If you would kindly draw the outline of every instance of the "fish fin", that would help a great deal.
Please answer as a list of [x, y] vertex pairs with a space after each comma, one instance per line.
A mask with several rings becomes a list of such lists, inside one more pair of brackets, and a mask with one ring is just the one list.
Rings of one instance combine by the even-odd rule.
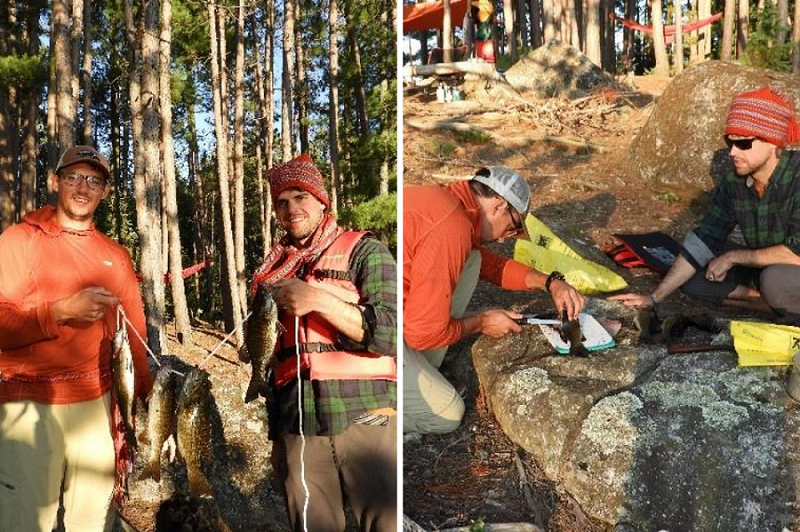
[[276, 323], [276, 327], [278, 331], [279, 334], [282, 334], [288, 331], [287, 330], [286, 328], [281, 322], [277, 321]]
[[260, 396], [266, 398], [270, 395], [270, 391], [268, 383], [264, 382], [253, 382], [249, 384], [248, 389], [245, 395], [244, 403], [248, 403], [256, 399]]
[[158, 461], [151, 461], [146, 464], [139, 477], [140, 480], [147, 479], [152, 479], [156, 482], [160, 484], [161, 472], [160, 455]]

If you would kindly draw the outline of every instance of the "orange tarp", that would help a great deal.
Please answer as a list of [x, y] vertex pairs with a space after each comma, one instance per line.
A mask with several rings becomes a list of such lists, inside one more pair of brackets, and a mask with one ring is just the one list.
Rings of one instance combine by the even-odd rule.
[[[425, 2], [403, 6], [403, 33], [428, 30], [441, 30], [442, 26], [444, 9], [442, 1], [436, 2]], [[468, 6], [468, 0], [450, 0], [452, 27], [461, 27]]]

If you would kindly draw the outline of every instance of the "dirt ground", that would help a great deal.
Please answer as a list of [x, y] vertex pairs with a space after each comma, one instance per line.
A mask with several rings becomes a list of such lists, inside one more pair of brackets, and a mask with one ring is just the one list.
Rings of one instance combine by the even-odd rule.
[[[435, 89], [408, 92], [404, 99], [404, 186], [450, 181], [468, 176], [483, 165], [502, 165], [517, 169], [533, 187], [531, 211], [589, 258], [599, 259], [612, 233], [662, 231], [680, 240], [699, 218], [710, 198], [704, 191], [645, 185], [626, 173], [624, 163], [628, 146], [643, 125], [670, 79], [636, 76], [633, 88], [600, 89], [578, 100], [544, 100], [532, 106], [499, 103], [479, 105], [473, 102], [436, 103]], [[606, 524], [590, 521], [564, 491], [546, 479], [540, 467], [502, 433], [483, 403], [469, 352], [475, 337], [451, 347], [442, 371], [465, 396], [466, 414], [462, 427], [450, 435], [406, 435], [404, 446], [404, 512], [422, 526], [431, 530], [482, 523], [528, 522], [554, 532], [611, 530]], [[550, 305], [550, 299], [540, 294], [504, 292], [481, 281], [469, 309], [503, 308], [545, 311]], [[652, 290], [659, 278], [645, 270], [618, 270], [635, 291]], [[430, 126], [454, 120], [486, 129], [490, 134], [455, 132]], [[688, 306], [683, 296], [673, 296], [668, 304], [676, 308]], [[508, 243], [495, 249], [510, 257], [514, 248]]]

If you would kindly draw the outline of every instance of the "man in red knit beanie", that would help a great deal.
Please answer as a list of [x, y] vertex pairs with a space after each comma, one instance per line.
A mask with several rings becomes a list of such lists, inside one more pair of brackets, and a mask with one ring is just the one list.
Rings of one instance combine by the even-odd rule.
[[[623, 294], [610, 298], [631, 306], [653, 306], [679, 288], [688, 295], [716, 304], [726, 304], [774, 313], [785, 322], [800, 322], [800, 152], [784, 149], [800, 142], [800, 132], [794, 106], [787, 97], [768, 86], [736, 95], [729, 107], [723, 139], [727, 145], [734, 170], [718, 182], [710, 208], [698, 227], [688, 233], [683, 243], [681, 254], [663, 280], [651, 294]], [[738, 224], [746, 244], [742, 246], [728, 241], [729, 235]]]
[[[273, 468], [284, 486], [290, 529], [318, 532], [337, 532], [345, 529], [344, 504], [348, 500], [362, 531], [395, 532], [397, 519], [396, 494], [397, 389], [396, 346], [397, 311], [396, 262], [386, 246], [368, 233], [341, 229], [330, 211], [330, 199], [321, 175], [309, 156], [304, 154], [272, 169], [269, 176], [275, 216], [287, 234], [271, 249], [253, 277], [253, 290], [270, 289], [278, 306], [278, 318], [283, 327], [276, 346], [277, 364], [271, 371], [267, 404]], [[305, 483], [309, 489], [307, 513], [303, 510], [306, 501]]]

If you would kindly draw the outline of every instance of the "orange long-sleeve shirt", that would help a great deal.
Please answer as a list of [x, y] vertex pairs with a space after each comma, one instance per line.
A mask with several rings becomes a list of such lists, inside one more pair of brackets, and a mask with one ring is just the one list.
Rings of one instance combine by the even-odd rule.
[[[127, 250], [94, 228], [84, 231], [66, 229], [56, 222], [54, 206], [47, 206], [25, 216], [23, 221], [0, 234], [0, 402], [30, 400], [45, 404], [67, 404], [97, 399], [110, 389], [110, 367], [111, 343], [116, 327], [116, 312], [108, 311], [102, 319], [92, 323], [69, 321], [59, 326], [51, 310], [54, 302], [71, 296], [82, 289], [95, 286], [104, 288], [118, 297], [127, 316], [141, 337], [145, 338], [145, 321], [141, 297], [130, 257]], [[137, 395], [145, 397], [152, 387], [152, 377], [148, 368], [144, 346], [129, 329], [135, 370]]]
[[525, 278], [532, 269], [518, 262], [497, 255], [480, 246], [480, 225], [479, 208], [468, 183], [464, 181], [446, 186], [437, 185], [408, 187], [403, 190], [403, 292], [404, 340], [410, 347], [420, 350], [432, 349], [451, 345], [459, 340], [463, 334], [461, 321], [450, 317], [451, 298], [464, 265], [471, 251], [476, 248], [481, 254], [481, 278], [496, 285], [513, 290], [526, 290]]

